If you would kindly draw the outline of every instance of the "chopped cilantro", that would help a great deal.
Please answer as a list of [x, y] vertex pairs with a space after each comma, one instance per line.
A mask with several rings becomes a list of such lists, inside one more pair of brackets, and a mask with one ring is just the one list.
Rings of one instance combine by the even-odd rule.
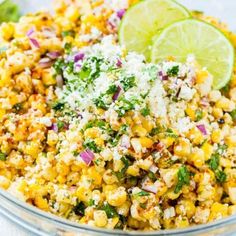
[[57, 120], [57, 126], [59, 131], [64, 128], [65, 124], [64, 122], [59, 120], [58, 122]]
[[224, 144], [220, 145], [219, 143], [217, 150], [215, 151], [219, 154], [223, 154], [225, 150], [226, 151], [228, 147], [226, 144]]
[[88, 203], [88, 206], [94, 206], [95, 205], [95, 201], [92, 199], [90, 199]]
[[230, 116], [231, 116], [233, 121], [236, 121], [236, 109], [234, 109], [234, 110], [230, 112]]
[[75, 31], [71, 30], [67, 31], [64, 31], [61, 33], [62, 37], [66, 37], [69, 36], [74, 37], [75, 35]]
[[124, 177], [127, 170], [130, 165], [130, 162], [128, 158], [126, 157], [122, 157], [121, 160], [123, 162], [124, 166], [119, 172], [115, 172], [116, 175], [119, 180], [122, 180]]
[[124, 227], [127, 221], [127, 218], [125, 216], [121, 215], [119, 215], [119, 222], [116, 224], [115, 229], [124, 229]]
[[65, 104], [61, 102], [57, 102], [52, 105], [52, 109], [56, 111], [60, 111], [64, 109]]
[[65, 43], [64, 48], [66, 54], [69, 54], [70, 53], [72, 48], [72, 44], [70, 43]]
[[133, 110], [135, 108], [135, 104], [139, 101], [137, 99], [133, 98], [129, 100], [125, 99], [126, 98], [121, 98], [119, 101], [119, 106], [115, 108], [116, 111], [120, 117], [124, 116], [126, 112]]
[[87, 128], [98, 127], [102, 129], [105, 129], [106, 123], [105, 121], [101, 120], [92, 120], [88, 122], [85, 126], [84, 130], [89, 129]]
[[166, 137], [177, 138], [178, 138], [178, 135], [174, 133], [172, 129], [168, 128], [165, 133]]
[[147, 107], [144, 108], [140, 110], [142, 111], [140, 111], [143, 116], [145, 117], [149, 115], [150, 115], [150, 109]]
[[221, 90], [223, 94], [227, 94], [229, 91], [230, 87], [230, 83], [227, 83]]
[[185, 185], [189, 185], [190, 179], [190, 173], [185, 165], [184, 165], [180, 167], [177, 174], [178, 176], [178, 181], [176, 186], [175, 187], [174, 191], [175, 193], [179, 193], [179, 192], [182, 188]]
[[94, 99], [94, 103], [96, 106], [97, 107], [105, 110], [108, 109], [108, 104], [106, 104], [105, 100], [104, 102], [104, 97], [100, 95], [98, 98]]
[[156, 127], [152, 129], [150, 133], [150, 136], [154, 136], [160, 133], [161, 132], [161, 128], [160, 127]]
[[201, 120], [203, 118], [203, 114], [202, 110], [198, 109], [195, 111], [195, 119], [197, 122]]
[[167, 70], [167, 75], [172, 77], [177, 76], [178, 76], [179, 70], [179, 66], [177, 65], [178, 66], [173, 66], [173, 67]]
[[135, 76], [128, 76], [126, 77], [124, 76], [121, 81], [120, 81], [123, 87], [124, 91], [126, 91], [135, 86], [136, 85], [135, 80]]
[[145, 92], [147, 93], [141, 94], [140, 95], [143, 100], [144, 99], [146, 98], [149, 93], [149, 91]]
[[117, 88], [118, 89], [116, 85], [113, 85], [109, 86], [108, 90], [106, 92], [107, 95], [113, 95], [117, 92]]
[[74, 206], [73, 210], [75, 214], [80, 216], [84, 216], [85, 211], [86, 207], [84, 203], [82, 202], [78, 202], [76, 206]]
[[144, 209], [146, 209], [147, 205], [147, 203], [140, 203], [139, 206]]
[[63, 72], [64, 66], [65, 68], [65, 63], [63, 59], [59, 58], [61, 59], [57, 59], [53, 66], [53, 67], [57, 74], [62, 74]]
[[219, 165], [219, 161], [220, 157], [218, 153], [214, 153], [213, 155], [212, 153], [210, 160], [209, 158], [208, 162], [210, 169], [214, 171], [217, 170], [217, 169]]
[[156, 176], [153, 172], [149, 171], [148, 176], [152, 181], [156, 181], [157, 180]]
[[0, 160], [2, 161], [6, 161], [6, 154], [5, 154], [1, 152], [0, 153]]
[[133, 195], [136, 196], [141, 197], [145, 196], [149, 196], [151, 194], [143, 190], [141, 190], [141, 191]]
[[124, 124], [122, 125], [121, 126], [119, 131], [122, 135], [123, 134], [127, 133], [128, 125]]
[[216, 170], [215, 172], [216, 180], [220, 183], [224, 183], [226, 181], [227, 177], [226, 173], [225, 172], [220, 170]]
[[102, 150], [98, 147], [97, 148], [96, 142], [95, 144], [94, 140], [88, 139], [83, 143], [84, 148], [87, 148], [96, 153], [98, 153]]
[[105, 211], [108, 218], [112, 218], [117, 217], [119, 216], [115, 208], [107, 203], [103, 203], [105, 204], [101, 207], [102, 208], [100, 209]]

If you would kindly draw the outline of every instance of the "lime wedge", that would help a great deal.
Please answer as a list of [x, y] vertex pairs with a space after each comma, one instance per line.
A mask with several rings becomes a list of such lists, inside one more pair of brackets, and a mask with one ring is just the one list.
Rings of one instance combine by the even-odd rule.
[[190, 19], [186, 19], [175, 23], [167, 27], [155, 38], [155, 42], [153, 44], [151, 55], [151, 59], [154, 63], [162, 61], [170, 57], [174, 57], [178, 61], [182, 62], [186, 61], [188, 55], [194, 55], [197, 61], [202, 67], [206, 67], [208, 71], [214, 76], [213, 87], [215, 89], [219, 89], [225, 86], [230, 79], [232, 75], [234, 63], [234, 49], [229, 40], [225, 37], [223, 33], [213, 26], [200, 20]]
[[161, 29], [165, 27], [169, 24], [183, 19], [189, 18], [190, 14], [184, 7], [172, 0], [145, 0], [136, 4], [127, 11], [122, 20], [119, 31], [119, 38], [120, 44], [125, 46], [128, 51], [134, 51], [139, 53], [145, 55], [148, 60], [150, 57], [150, 51], [152, 43], [153, 36]]

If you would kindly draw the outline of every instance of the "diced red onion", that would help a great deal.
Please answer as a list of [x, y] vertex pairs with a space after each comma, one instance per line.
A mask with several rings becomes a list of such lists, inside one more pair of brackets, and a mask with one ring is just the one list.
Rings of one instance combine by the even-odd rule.
[[84, 162], [88, 165], [90, 165], [90, 164], [94, 158], [94, 155], [92, 151], [88, 149], [80, 153], [80, 156]]
[[117, 16], [120, 18], [118, 19], [122, 19], [126, 11], [125, 9], [121, 9], [117, 11]]
[[61, 75], [57, 75], [56, 77], [57, 87], [62, 88], [64, 84], [63, 77]]
[[61, 53], [57, 51], [52, 51], [54, 52], [49, 52], [48, 51], [47, 56], [52, 59], [57, 59], [61, 54]]
[[119, 59], [118, 58], [116, 65], [116, 66], [120, 68], [122, 65], [122, 61]]
[[74, 61], [75, 63], [84, 59], [85, 54], [81, 52], [80, 52], [75, 55], [74, 56]]
[[161, 79], [161, 80], [165, 81], [163, 80], [167, 80], [170, 78], [166, 75], [164, 75], [162, 71], [159, 71], [158, 74]]
[[48, 58], [42, 58], [39, 62], [39, 66], [42, 68], [47, 68], [51, 67], [51, 66], [53, 62]]
[[51, 131], [52, 130], [57, 133], [58, 133], [58, 128], [57, 123], [53, 123], [51, 127]]
[[112, 101], [116, 101], [119, 97], [121, 90], [122, 90], [120, 86], [117, 86], [117, 92], [113, 95], [112, 99], [114, 100]]
[[37, 48], [40, 48], [40, 46], [37, 40], [33, 38], [29, 38], [30, 41], [33, 46]]
[[33, 26], [27, 33], [27, 35], [26, 33], [27, 37], [29, 37], [35, 32]]
[[152, 183], [151, 182], [147, 180], [143, 182], [142, 185], [142, 189], [149, 192], [156, 194], [158, 190], [159, 186], [159, 181], [154, 181], [156, 182]]
[[207, 135], [207, 131], [206, 130], [205, 125], [201, 124], [199, 125], [197, 125], [197, 127], [201, 132], [203, 135]]
[[158, 167], [154, 165], [152, 165], [149, 169], [151, 172], [155, 174], [158, 170]]

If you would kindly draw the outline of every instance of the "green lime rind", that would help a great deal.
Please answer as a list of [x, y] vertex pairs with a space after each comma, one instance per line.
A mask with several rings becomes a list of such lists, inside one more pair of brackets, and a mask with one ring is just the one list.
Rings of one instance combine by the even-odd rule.
[[220, 89], [228, 83], [232, 76], [234, 65], [234, 60], [235, 54], [233, 46], [226, 36], [218, 29], [210, 24], [207, 23], [200, 20], [192, 19], [185, 19], [169, 25], [158, 34], [152, 47], [151, 57], [151, 61], [155, 63], [165, 60], [170, 56], [181, 62], [185, 62], [189, 54], [190, 55], [194, 55], [197, 61], [202, 67], [206, 67], [209, 72], [213, 75], [213, 89]]
[[125, 47], [128, 51], [134, 51], [138, 53], [142, 54], [146, 56], [147, 60], [150, 59], [150, 54], [151, 46], [153, 42], [153, 38], [157, 32], [164, 28], [171, 23], [184, 19], [192, 17], [191, 16], [190, 12], [184, 7], [178, 3], [172, 0], [146, 0], [137, 3], [128, 10], [124, 16], [120, 25], [119, 30], [119, 41], [121, 45]]

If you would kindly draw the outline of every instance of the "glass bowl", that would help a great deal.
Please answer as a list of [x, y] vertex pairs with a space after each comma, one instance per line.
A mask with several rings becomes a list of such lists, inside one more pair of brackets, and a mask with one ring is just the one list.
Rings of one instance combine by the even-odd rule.
[[[165, 230], [159, 231], [143, 232], [137, 231], [127, 232], [115, 230], [109, 230], [91, 227], [90, 226], [78, 224], [42, 211], [30, 205], [20, 201], [3, 190], [0, 190], [0, 213], [15, 223], [21, 226], [36, 235], [49, 235], [70, 236], [81, 235], [79, 236], [96, 235], [146, 235], [144, 236], [153, 235], [199, 235], [205, 236], [222, 235], [233, 235], [236, 231], [236, 215], [232, 216], [203, 225], [194, 226], [183, 229]], [[211, 15], [220, 18], [222, 21], [227, 23], [232, 31], [236, 30], [235, 14], [236, 6], [236, 0], [178, 0], [190, 9], [204, 11], [207, 15]], [[22, 12], [25, 13], [43, 9], [44, 8], [49, 10], [51, 2], [43, 0], [15, 0], [22, 8]]]

